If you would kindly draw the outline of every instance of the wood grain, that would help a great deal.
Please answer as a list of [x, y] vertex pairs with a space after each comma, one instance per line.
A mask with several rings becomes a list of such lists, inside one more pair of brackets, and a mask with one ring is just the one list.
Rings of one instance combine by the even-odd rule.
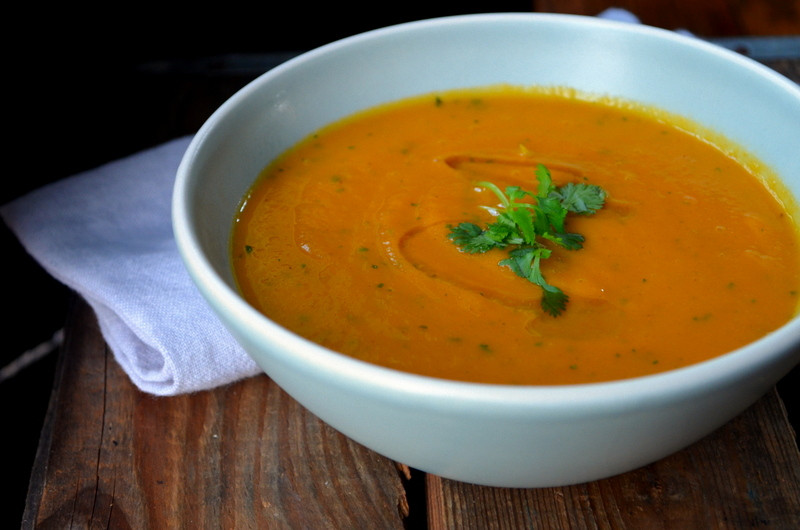
[[410, 521], [423, 521], [430, 529], [561, 528], [800, 528], [800, 453], [780, 399], [774, 391], [722, 429], [685, 450], [639, 470], [605, 480], [561, 488], [517, 489], [482, 487], [426, 475], [423, 495], [414, 492], [409, 479], [415, 471], [390, 461], [349, 440], [305, 410], [263, 375], [215, 390], [168, 398], [146, 395], [135, 389], [107, 350], [90, 309], [80, 302], [74, 312], [32, 480], [23, 528], [402, 528]]
[[608, 479], [569, 487], [534, 489], [507, 489], [476, 486], [429, 475], [427, 480], [431, 529], [578, 528], [652, 529], [771, 528], [800, 528], [800, 454], [780, 400], [774, 390], [740, 416], [715, 433], [685, 450], [641, 469]]
[[409, 511], [403, 484], [407, 477], [403, 468], [346, 438], [314, 417], [263, 375], [208, 392], [165, 398], [139, 393], [115, 361], [103, 341], [91, 310], [81, 301], [73, 314], [52, 401], [31, 483], [23, 527], [52, 528], [400, 528]]

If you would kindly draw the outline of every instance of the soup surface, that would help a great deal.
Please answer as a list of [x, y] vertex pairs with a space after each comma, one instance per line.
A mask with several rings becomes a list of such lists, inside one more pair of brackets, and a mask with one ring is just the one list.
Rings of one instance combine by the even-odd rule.
[[[232, 234], [232, 263], [242, 295], [272, 320], [321, 345], [366, 361], [409, 372], [457, 380], [511, 384], [569, 384], [619, 379], [672, 369], [717, 356], [755, 340], [785, 323], [797, 313], [800, 281], [800, 249], [792, 210], [754, 164], [742, 165], [741, 159], [658, 112], [619, 102], [591, 100], [572, 94], [497, 87], [420, 97], [364, 112], [318, 131], [265, 169], [242, 204]], [[555, 184], [588, 183], [601, 187], [607, 195], [603, 208], [592, 215], [568, 215], [567, 229], [586, 238], [580, 250], [556, 248], [540, 265], [544, 277], [570, 297], [564, 311], [554, 317], [541, 309], [542, 289], [497, 263], [509, 256], [503, 249], [466, 253], [448, 237], [453, 226], [466, 221], [483, 226], [494, 221], [499, 198], [479, 181], [537, 191], [536, 165], [547, 166]]]

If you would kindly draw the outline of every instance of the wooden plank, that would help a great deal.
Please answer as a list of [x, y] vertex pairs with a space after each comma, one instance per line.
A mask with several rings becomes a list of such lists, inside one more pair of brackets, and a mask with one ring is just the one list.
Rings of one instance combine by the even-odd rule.
[[138, 391], [119, 367], [103, 341], [91, 310], [80, 301], [72, 318], [32, 479], [23, 527], [52, 528], [78, 527], [149, 528], [401, 528], [409, 510], [404, 488], [407, 470], [349, 440], [306, 411], [264, 375], [211, 391], [169, 398], [154, 397]]
[[666, 528], [686, 529], [703, 528], [800, 528], [800, 456], [794, 435], [777, 394], [772, 391], [752, 407], [721, 429], [687, 449], [641, 469], [605, 480], [561, 488], [509, 489], [476, 486], [428, 475], [427, 486], [430, 506], [429, 519], [431, 529], [569, 528], [615, 528], [619, 529]]

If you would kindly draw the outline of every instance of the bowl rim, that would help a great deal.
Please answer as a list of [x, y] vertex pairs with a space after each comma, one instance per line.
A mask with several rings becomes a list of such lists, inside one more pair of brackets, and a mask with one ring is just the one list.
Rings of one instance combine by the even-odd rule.
[[797, 349], [797, 339], [800, 335], [800, 314], [796, 314], [789, 322], [753, 342], [720, 356], [683, 367], [652, 374], [617, 380], [561, 385], [516, 385], [457, 381], [406, 372], [366, 362], [318, 345], [280, 326], [259, 312], [220, 277], [202, 251], [197, 232], [191, 223], [190, 188], [195, 159], [221, 118], [258, 87], [299, 64], [319, 59], [330, 53], [370, 40], [393, 34], [433, 29], [442, 25], [502, 24], [506, 23], [563, 24], [578, 28], [612, 27], [624, 32], [632, 32], [648, 38], [674, 41], [677, 46], [694, 48], [701, 53], [715, 55], [749, 70], [769, 82], [794, 92], [800, 101], [800, 87], [772, 69], [737, 53], [698, 38], [651, 26], [580, 15], [545, 13], [482, 13], [440, 17], [401, 23], [356, 34], [321, 46], [292, 58], [257, 77], [224, 102], [205, 122], [191, 140], [177, 171], [172, 203], [172, 221], [176, 242], [185, 266], [206, 297], [221, 305], [250, 330], [278, 346], [273, 354], [282, 357], [283, 362], [313, 366], [342, 381], [356, 382], [363, 393], [393, 391], [394, 396], [412, 397], [421, 403], [432, 396], [446, 396], [451, 403], [468, 403], [501, 404], [507, 408], [527, 407], [532, 403], [563, 409], [574, 409], [576, 404], [619, 407], [662, 399], [664, 393], [690, 395], [695, 392], [709, 391], [730, 381], [744, 379], [759, 367], [779, 361], [788, 349]]

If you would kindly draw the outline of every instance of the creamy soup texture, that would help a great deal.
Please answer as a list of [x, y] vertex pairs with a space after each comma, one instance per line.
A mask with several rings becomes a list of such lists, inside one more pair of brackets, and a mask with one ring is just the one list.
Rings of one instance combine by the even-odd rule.
[[[593, 99], [567, 91], [496, 87], [427, 95], [365, 111], [327, 127], [299, 143], [264, 170], [243, 202], [232, 229], [232, 264], [242, 295], [273, 321], [321, 345], [365, 361], [413, 373], [458, 380], [510, 384], [568, 384], [612, 380], [659, 372], [702, 361], [745, 345], [780, 327], [797, 313], [800, 282], [800, 251], [794, 205], [775, 179], [755, 161], [683, 122], [651, 109], [608, 99]], [[499, 199], [478, 182], [537, 190], [536, 165], [547, 166], [556, 185], [584, 182], [599, 186], [607, 193], [605, 205], [595, 215], [569, 215], [567, 229], [585, 236], [581, 250], [556, 249], [540, 264], [543, 275], [570, 296], [565, 310], [556, 317], [541, 310], [541, 289], [497, 263], [508, 256], [501, 250], [465, 253], [447, 236], [453, 225], [464, 222], [490, 224]]]

